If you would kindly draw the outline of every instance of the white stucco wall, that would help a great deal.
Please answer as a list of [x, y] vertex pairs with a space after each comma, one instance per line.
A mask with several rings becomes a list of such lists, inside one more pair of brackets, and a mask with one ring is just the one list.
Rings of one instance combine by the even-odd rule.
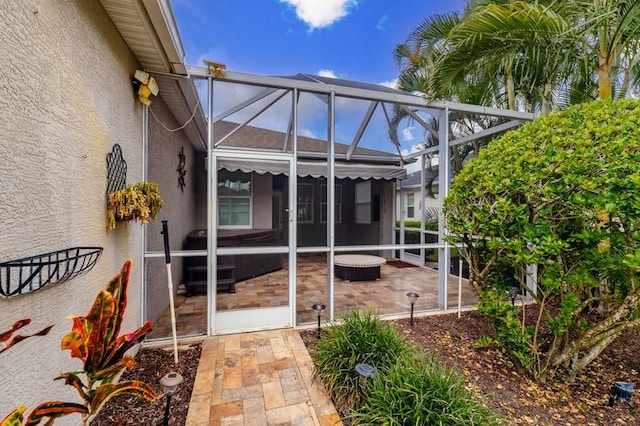
[[[0, 2], [0, 99], [0, 262], [76, 246], [102, 246], [105, 250], [96, 267], [86, 275], [33, 294], [0, 300], [0, 330], [6, 329], [18, 318], [30, 317], [33, 321], [30, 332], [51, 324], [55, 325], [49, 336], [27, 340], [0, 356], [0, 418], [20, 404], [31, 407], [50, 399], [79, 401], [76, 391], [53, 378], [61, 373], [80, 369], [82, 363], [59, 349], [60, 340], [72, 327], [65, 315], [86, 315], [97, 292], [119, 268], [127, 257], [134, 258], [134, 268], [129, 290], [129, 301], [123, 331], [128, 332], [140, 325], [142, 227], [134, 223], [119, 225], [115, 232], [106, 233], [105, 226], [106, 155], [115, 143], [121, 144], [128, 167], [128, 183], [141, 179], [141, 106], [134, 96], [129, 76], [139, 66], [98, 1], [24, 0]], [[79, 424], [79, 417], [74, 415], [55, 424]]]
[[[204, 169], [204, 162], [196, 161], [194, 150], [191, 143], [182, 131], [168, 131], [160, 123], [170, 129], [177, 129], [185, 123], [177, 123], [160, 97], [154, 99], [150, 107], [153, 111], [149, 118], [148, 180], [158, 184], [163, 201], [163, 208], [155, 221], [147, 225], [147, 250], [163, 252], [164, 248], [161, 220], [168, 220], [169, 244], [171, 251], [183, 250], [184, 242], [188, 233], [195, 229], [196, 208], [204, 207], [206, 215], [206, 200], [201, 207], [195, 205], [196, 194], [195, 175], [195, 166]], [[169, 305], [169, 295], [167, 287], [167, 276], [165, 258], [147, 259], [147, 281], [146, 318], [154, 322], [165, 312]], [[179, 283], [183, 282], [183, 257], [172, 256], [171, 263], [175, 294]], [[184, 191], [178, 187], [178, 176], [179, 152], [184, 149], [186, 174]]]

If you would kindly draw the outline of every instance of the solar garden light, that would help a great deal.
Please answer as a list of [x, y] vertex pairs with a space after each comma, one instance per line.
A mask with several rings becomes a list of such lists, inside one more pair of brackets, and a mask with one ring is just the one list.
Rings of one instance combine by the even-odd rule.
[[515, 300], [517, 296], [522, 294], [522, 292], [521, 288], [516, 286], [512, 286], [509, 292], [509, 296], [510, 296], [512, 302], [512, 306], [515, 306]]
[[183, 376], [176, 372], [169, 372], [159, 380], [162, 386], [164, 391], [167, 398], [165, 409], [163, 426], [169, 426], [169, 421], [170, 403], [172, 395], [176, 392], [180, 384], [184, 382]]
[[623, 402], [631, 403], [631, 399], [634, 391], [634, 384], [631, 382], [614, 382], [610, 392], [610, 396], [608, 402], [609, 407], [613, 406], [615, 400], [619, 400]]
[[419, 296], [419, 294], [414, 292], [408, 292], [406, 295], [409, 301], [411, 306], [410, 315], [410, 324], [413, 328], [414, 322], [413, 318], [414, 310], [414, 306]]
[[321, 316], [323, 311], [326, 307], [325, 305], [319, 302], [313, 304], [312, 308], [315, 312], [316, 310], [317, 318], [317, 339], [321, 339]]
[[364, 390], [366, 384], [366, 380], [370, 377], [374, 377], [377, 373], [377, 371], [374, 366], [364, 363], [356, 364], [355, 369], [359, 376], [359, 380], [360, 390]]

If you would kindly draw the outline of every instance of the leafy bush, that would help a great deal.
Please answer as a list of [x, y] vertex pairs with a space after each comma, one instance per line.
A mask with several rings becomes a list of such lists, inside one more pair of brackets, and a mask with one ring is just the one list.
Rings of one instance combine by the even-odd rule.
[[[640, 326], [640, 121], [640, 100], [624, 100], [615, 102], [596, 102], [572, 107], [565, 111], [534, 120], [492, 142], [457, 175], [445, 203], [444, 212], [450, 235], [450, 241], [464, 246], [463, 252], [470, 266], [472, 281], [480, 296], [482, 311], [492, 320], [497, 330], [496, 340], [511, 352], [516, 363], [540, 380], [564, 367], [573, 375], [587, 365], [621, 333]], [[512, 278], [524, 291], [527, 280], [538, 278], [531, 295], [536, 302], [533, 324], [526, 323], [527, 315], [518, 315], [501, 305], [506, 303], [504, 278], [495, 272], [497, 268], [513, 271]], [[537, 265], [537, 275], [532, 275], [529, 265]]]
[[354, 367], [361, 362], [374, 366], [378, 372], [385, 373], [399, 359], [411, 354], [413, 350], [397, 332], [391, 324], [381, 321], [370, 309], [364, 312], [355, 310], [343, 317], [341, 323], [332, 325], [325, 329], [325, 334], [319, 342], [316, 351], [312, 356], [315, 364], [313, 375], [314, 380], [319, 379], [323, 382], [329, 395], [339, 407], [357, 407], [361, 402], [361, 394], [359, 386], [359, 376]]
[[349, 415], [357, 424], [410, 425], [499, 425], [503, 419], [493, 411], [477, 401], [470, 391], [466, 389], [464, 378], [454, 370], [446, 368], [431, 356], [417, 351], [416, 356], [400, 358], [385, 374], [380, 374], [368, 380], [365, 402], [360, 410]]

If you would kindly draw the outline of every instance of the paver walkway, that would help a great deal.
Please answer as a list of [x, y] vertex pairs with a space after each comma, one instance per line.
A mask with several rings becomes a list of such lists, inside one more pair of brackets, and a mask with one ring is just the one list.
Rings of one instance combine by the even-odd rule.
[[333, 404], [326, 394], [321, 384], [311, 382], [312, 361], [297, 330], [285, 329], [214, 337], [204, 341], [186, 424], [188, 426], [243, 425], [318, 425], [325, 426], [342, 424]]

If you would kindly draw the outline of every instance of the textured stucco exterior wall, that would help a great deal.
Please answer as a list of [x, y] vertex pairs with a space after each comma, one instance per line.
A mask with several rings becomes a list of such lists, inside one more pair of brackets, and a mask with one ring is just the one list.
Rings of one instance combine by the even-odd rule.
[[[76, 246], [102, 246], [105, 250], [96, 267], [86, 275], [30, 295], [0, 300], [0, 329], [7, 329], [13, 321], [25, 317], [33, 318], [31, 332], [53, 323], [51, 335], [26, 340], [0, 356], [0, 418], [20, 404], [31, 407], [50, 399], [78, 401], [77, 393], [61, 381], [52, 381], [60, 373], [81, 369], [80, 361], [59, 350], [60, 339], [72, 328], [66, 314], [85, 315], [99, 290], [129, 256], [134, 259], [134, 268], [129, 289], [129, 305], [122, 331], [130, 331], [140, 325], [142, 228], [137, 224], [125, 224], [109, 234], [105, 229], [106, 156], [115, 142], [121, 145], [128, 164], [128, 182], [140, 180], [142, 147], [141, 140], [142, 108], [133, 95], [130, 76], [137, 67], [136, 61], [98, 1], [23, 0], [0, 2], [0, 100], [0, 260], [4, 261]], [[56, 425], [79, 424], [78, 415], [56, 421]]]
[[[159, 184], [161, 196], [163, 197], [163, 207], [156, 221], [147, 225], [147, 247], [149, 251], [163, 252], [164, 249], [161, 220], [168, 220], [169, 244], [171, 251], [182, 250], [187, 234], [195, 228], [196, 207], [195, 203], [197, 186], [194, 181], [196, 165], [204, 170], [204, 162], [198, 162], [191, 144], [182, 131], [170, 132], [163, 127], [160, 122], [170, 129], [181, 127], [184, 123], [177, 123], [166, 107], [161, 98], [154, 98], [150, 108], [154, 112], [149, 114], [148, 159], [148, 180]], [[167, 287], [167, 275], [164, 257], [147, 260], [147, 301], [146, 318], [154, 322], [169, 307], [169, 295]], [[179, 283], [183, 282], [183, 257], [172, 256], [171, 262], [174, 293]], [[186, 174], [184, 192], [178, 187], [178, 176], [179, 152], [184, 148]], [[206, 198], [203, 205], [206, 209]]]

